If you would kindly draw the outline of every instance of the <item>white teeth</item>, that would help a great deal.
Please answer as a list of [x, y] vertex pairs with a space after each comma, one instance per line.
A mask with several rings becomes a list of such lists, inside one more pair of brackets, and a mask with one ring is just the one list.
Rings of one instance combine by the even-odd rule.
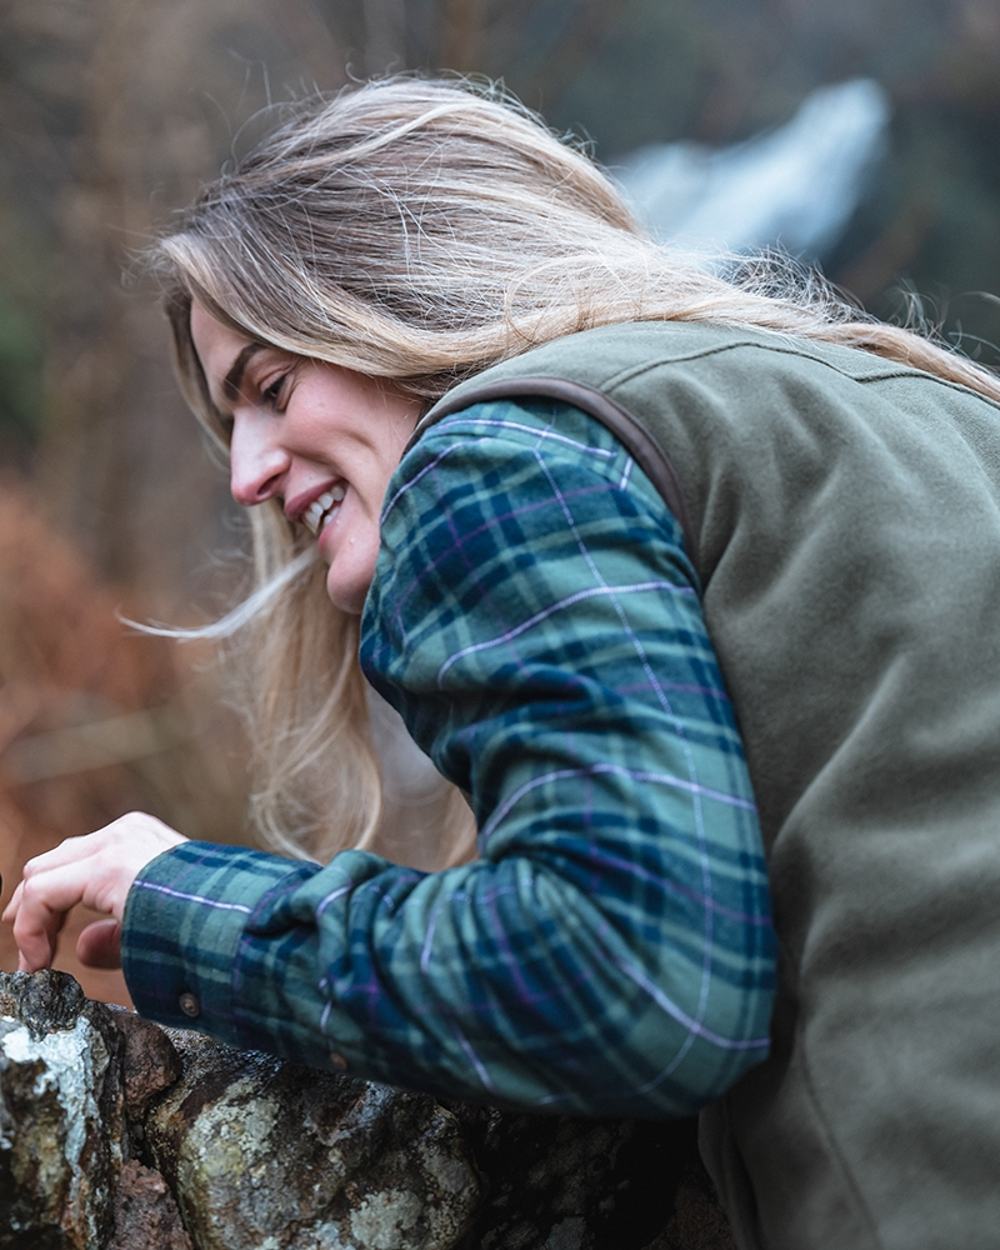
[[342, 485], [337, 485], [326, 491], [309, 505], [302, 515], [301, 520], [314, 535], [319, 533], [326, 515], [343, 500], [346, 488]]

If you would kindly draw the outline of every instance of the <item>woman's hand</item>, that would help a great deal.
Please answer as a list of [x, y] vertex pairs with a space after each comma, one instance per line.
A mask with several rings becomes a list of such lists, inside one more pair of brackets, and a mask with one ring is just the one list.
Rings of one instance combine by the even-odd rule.
[[127, 895], [140, 870], [163, 851], [188, 840], [159, 820], [144, 813], [131, 813], [88, 835], [69, 838], [53, 849], [30, 860], [24, 866], [23, 877], [0, 919], [13, 924], [13, 935], [19, 951], [19, 971], [33, 972], [50, 966], [55, 955], [57, 937], [71, 908], [80, 903], [109, 917], [89, 924], [80, 934], [75, 951], [84, 965], [107, 968], [120, 968], [120, 929]]

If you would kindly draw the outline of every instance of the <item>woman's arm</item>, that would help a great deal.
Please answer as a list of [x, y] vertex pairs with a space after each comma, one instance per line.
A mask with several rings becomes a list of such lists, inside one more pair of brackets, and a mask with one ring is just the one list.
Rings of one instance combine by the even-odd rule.
[[240, 1045], [269, 1049], [315, 1065], [347, 1066], [358, 1075], [442, 1093], [578, 1112], [637, 1115], [686, 1114], [719, 1094], [766, 1054], [774, 952], [759, 831], [735, 721], [701, 616], [695, 581], [675, 523], [648, 482], [613, 437], [580, 412], [551, 405], [493, 404], [449, 418], [418, 442], [391, 485], [383, 523], [383, 551], [364, 619], [362, 659], [367, 674], [444, 774], [468, 793], [480, 827], [480, 860], [445, 872], [424, 875], [362, 852], [342, 852], [326, 868], [234, 848], [188, 842], [143, 869], [129, 896], [123, 937], [124, 967], [138, 1009], [167, 1023], [192, 1025]]

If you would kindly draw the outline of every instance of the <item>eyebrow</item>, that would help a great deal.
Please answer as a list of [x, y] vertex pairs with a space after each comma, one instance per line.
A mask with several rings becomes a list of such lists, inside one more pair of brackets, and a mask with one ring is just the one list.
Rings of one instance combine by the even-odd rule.
[[259, 342], [251, 342], [240, 350], [223, 382], [222, 390], [225, 399], [231, 402], [236, 399], [239, 395], [244, 373], [247, 365], [253, 356], [262, 351], [266, 350], [267, 345]]

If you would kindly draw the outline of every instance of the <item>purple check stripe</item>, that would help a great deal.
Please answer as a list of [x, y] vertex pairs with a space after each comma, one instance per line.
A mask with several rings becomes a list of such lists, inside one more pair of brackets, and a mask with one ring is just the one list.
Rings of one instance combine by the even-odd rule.
[[541, 610], [519, 624], [490, 639], [466, 646], [453, 654], [441, 666], [437, 675], [437, 683], [440, 689], [445, 675], [454, 665], [467, 656], [510, 642], [528, 631], [557, 612], [563, 611], [585, 600], [609, 596], [628, 595], [655, 591], [684, 596], [694, 595], [692, 589], [664, 580], [656, 580], [620, 586], [604, 586], [592, 587], [572, 594]]

